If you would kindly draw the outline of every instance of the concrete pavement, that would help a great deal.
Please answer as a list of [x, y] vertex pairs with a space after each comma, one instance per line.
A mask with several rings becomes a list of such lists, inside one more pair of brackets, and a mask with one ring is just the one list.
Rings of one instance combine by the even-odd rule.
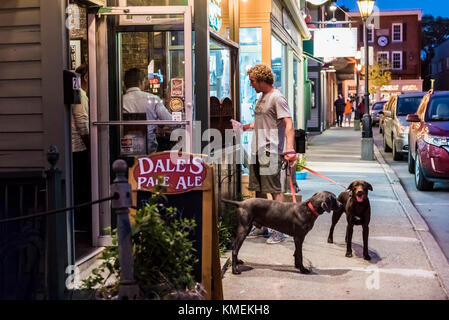
[[[405, 200], [406, 194], [381, 158], [377, 161], [360, 161], [361, 145], [361, 133], [350, 128], [332, 128], [312, 138], [306, 153], [309, 167], [344, 185], [348, 185], [354, 180], [362, 179], [371, 182], [374, 190], [370, 194], [372, 213], [370, 228], [369, 248], [372, 260], [368, 262], [362, 259], [362, 231], [360, 227], [354, 227], [353, 244], [354, 258], [345, 258], [345, 243], [344, 239], [346, 222], [343, 216], [335, 229], [333, 245], [326, 242], [331, 222], [331, 214], [325, 214], [317, 219], [314, 227], [306, 237], [303, 249], [304, 265], [312, 270], [312, 274], [304, 275], [294, 268], [293, 256], [294, 248], [293, 238], [289, 237], [283, 244], [267, 245], [264, 238], [246, 239], [238, 257], [245, 262], [242, 275], [233, 275], [229, 268], [224, 275], [223, 282], [224, 298], [240, 300], [269, 299], [275, 300], [328, 299], [448, 299], [449, 269], [442, 253], [417, 211], [409, 207], [410, 203]], [[337, 195], [344, 189], [309, 173], [306, 180], [299, 182], [303, 199], [307, 199], [317, 191], [325, 190], [333, 192]], [[381, 154], [375, 148], [376, 158]]]

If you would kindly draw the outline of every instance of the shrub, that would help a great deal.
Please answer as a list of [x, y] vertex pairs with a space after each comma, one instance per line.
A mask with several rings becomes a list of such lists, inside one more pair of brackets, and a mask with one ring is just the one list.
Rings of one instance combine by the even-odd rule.
[[[189, 239], [189, 235], [195, 226], [195, 220], [176, 218], [176, 208], [167, 208], [164, 215], [160, 215], [160, 205], [150, 203], [138, 210], [135, 216], [135, 223], [132, 227], [132, 239], [134, 255], [134, 277], [142, 292], [148, 298], [154, 298], [163, 297], [175, 290], [182, 290], [194, 286], [193, 265], [198, 261], [194, 256], [193, 242]], [[120, 264], [118, 259], [117, 232], [115, 229], [112, 233], [113, 245], [104, 250], [101, 258], [104, 262], [94, 270], [89, 278], [83, 281], [83, 288], [93, 289], [99, 286], [99, 294], [107, 290], [109, 296], [117, 295], [118, 289]], [[114, 276], [117, 281], [107, 286], [107, 280]]]

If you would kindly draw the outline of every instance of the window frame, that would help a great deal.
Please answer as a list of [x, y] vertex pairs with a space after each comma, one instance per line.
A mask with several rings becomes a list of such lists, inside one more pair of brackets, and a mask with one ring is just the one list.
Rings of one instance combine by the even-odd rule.
[[[371, 25], [367, 25], [368, 33], [368, 43], [374, 43], [374, 37], [375, 39], [374, 33], [375, 27], [372, 23]], [[371, 30], [371, 38], [369, 37], [370, 33]]]
[[[392, 70], [403, 70], [403, 52], [401, 51], [392, 51], [391, 58]], [[394, 61], [395, 54], [398, 54], [400, 58], [400, 66], [399, 68], [395, 68]]]
[[390, 59], [390, 52], [388, 51], [378, 51], [377, 54], [377, 63], [381, 62], [379, 60], [379, 56], [382, 54], [386, 54], [387, 56], [385, 60], [389, 63]]
[[[403, 42], [403, 23], [393, 23], [392, 26], [392, 42]], [[395, 26], [400, 26], [400, 40], [396, 40], [395, 37]]]

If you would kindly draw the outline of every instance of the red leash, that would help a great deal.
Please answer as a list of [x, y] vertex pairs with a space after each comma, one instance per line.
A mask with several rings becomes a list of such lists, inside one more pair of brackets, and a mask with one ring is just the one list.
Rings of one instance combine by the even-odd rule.
[[345, 189], [347, 188], [347, 187], [339, 183], [338, 183], [331, 179], [313, 170], [306, 167], [301, 167], [304, 169], [305, 169], [313, 174], [314, 174], [318, 176], [335, 184], [340, 186]]

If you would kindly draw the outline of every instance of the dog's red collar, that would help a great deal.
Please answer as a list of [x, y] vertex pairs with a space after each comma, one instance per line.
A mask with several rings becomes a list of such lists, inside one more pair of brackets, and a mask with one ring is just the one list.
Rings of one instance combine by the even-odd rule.
[[311, 203], [312, 202], [308, 202], [308, 206], [310, 210], [314, 213], [315, 216], [318, 217], [320, 215], [316, 210]]

